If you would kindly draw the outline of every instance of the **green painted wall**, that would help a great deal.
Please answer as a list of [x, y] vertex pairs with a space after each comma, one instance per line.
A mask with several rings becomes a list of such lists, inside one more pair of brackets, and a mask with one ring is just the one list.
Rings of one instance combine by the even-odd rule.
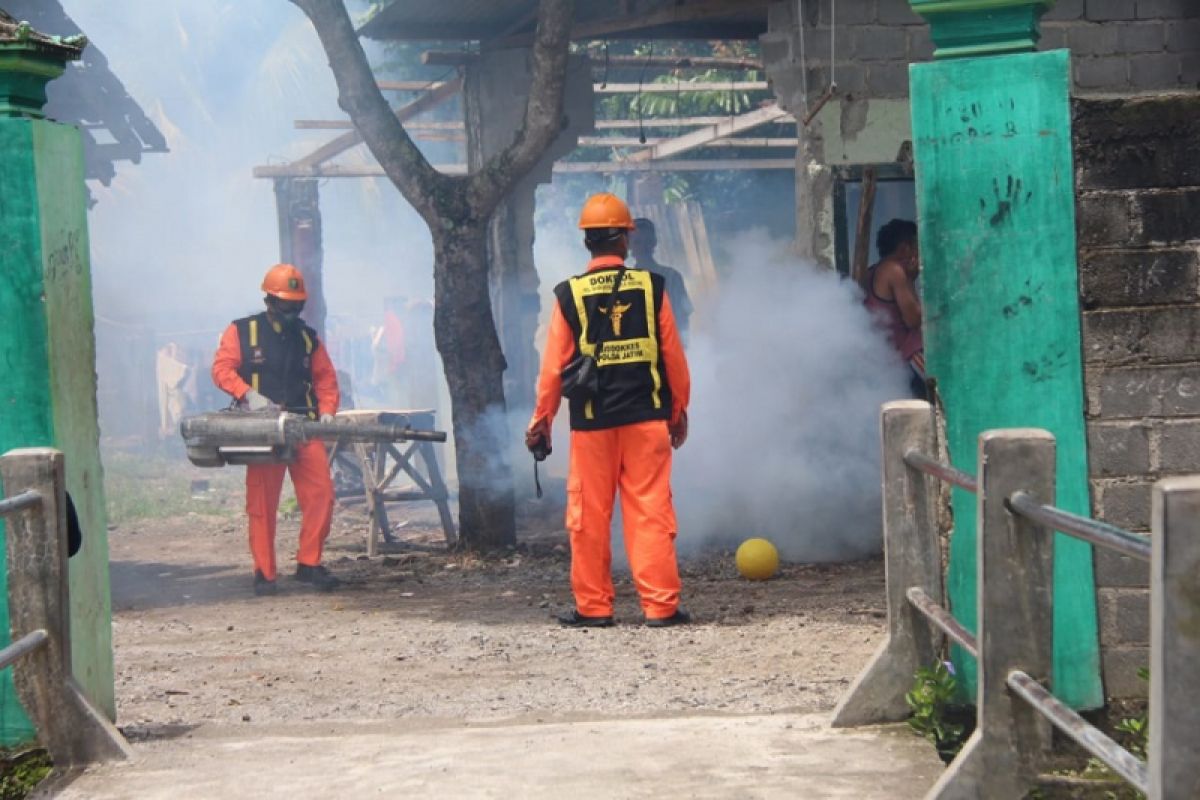
[[95, 345], [82, 139], [73, 126], [45, 123], [34, 126], [45, 299], [45, 305], [55, 446], [64, 451], [67, 488], [76, 506], [85, 535], [84, 548], [70, 561], [73, 667], [76, 678], [96, 706], [115, 718], [107, 523], [99, 445]]
[[[993, 427], [1041, 427], [1053, 432], [1058, 441], [1058, 505], [1075, 513], [1089, 514], [1083, 383], [1076, 261], [1068, 51], [1054, 51], [914, 64], [909, 70], [922, 256], [927, 362], [945, 411], [949, 451], [957, 467], [974, 473], [978, 434]], [[1060, 535], [1056, 537], [1054, 692], [1076, 708], [1095, 708], [1102, 704], [1091, 546]], [[955, 514], [947, 588], [955, 615], [972, 631], [977, 627], [975, 498], [957, 490], [953, 499]], [[975, 692], [975, 665], [960, 651], [954, 655], [969, 691]]]
[[[38, 209], [32, 120], [0, 117], [0, 320], [0, 362], [4, 369], [4, 380], [0, 382], [0, 453], [16, 447], [51, 444], [52, 430], [45, 319], [41, 299], [42, 287]], [[17, 699], [9, 668], [0, 677], [0, 744], [12, 744], [32, 738], [34, 732]], [[7, 569], [0, 570], [0, 644], [11, 642], [7, 604]]]
[[[0, 453], [15, 447], [54, 445], [66, 453], [68, 489], [76, 502], [85, 534], [84, 548], [71, 562], [74, 672], [95, 704], [115, 717], [106, 532], [95, 398], [95, 363], [81, 139], [74, 127], [24, 118], [0, 118], [0, 320], [0, 360], [6, 377], [0, 384]], [[17, 700], [8, 669], [0, 679], [0, 745], [27, 740], [34, 733]], [[0, 602], [0, 642], [9, 642], [7, 601]], [[7, 598], [6, 570], [0, 570], [0, 597]]]

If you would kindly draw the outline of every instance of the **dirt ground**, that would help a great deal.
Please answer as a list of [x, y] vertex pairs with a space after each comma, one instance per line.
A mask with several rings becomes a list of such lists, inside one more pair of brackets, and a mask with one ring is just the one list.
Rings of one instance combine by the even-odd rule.
[[645, 629], [627, 573], [618, 575], [617, 628], [569, 631], [553, 624], [551, 614], [571, 608], [566, 541], [558, 509], [530, 502], [522, 511], [522, 544], [508, 554], [483, 559], [444, 552], [432, 507], [396, 506], [392, 516], [402, 542], [374, 560], [365, 556], [366, 517], [360, 507], [338, 507], [325, 561], [346, 583], [336, 594], [318, 594], [290, 578], [298, 521], [282, 519], [279, 538], [280, 594], [269, 598], [253, 597], [238, 471], [225, 470], [189, 513], [120, 521], [110, 530], [118, 723], [133, 740], [178, 735], [201, 723], [270, 724], [306, 721], [398, 720], [543, 721], [614, 717], [799, 712], [829, 710], [882, 638], [884, 622], [883, 572], [880, 560], [840, 565], [786, 565], [774, 580], [753, 584], [737, 576], [730, 552], [683, 559], [685, 603], [698, 622], [690, 627]]

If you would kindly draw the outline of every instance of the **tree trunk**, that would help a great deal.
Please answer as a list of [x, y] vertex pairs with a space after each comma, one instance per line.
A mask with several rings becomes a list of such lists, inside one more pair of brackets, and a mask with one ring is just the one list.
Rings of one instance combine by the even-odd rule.
[[473, 216], [442, 231], [435, 239], [435, 333], [437, 346], [443, 362], [451, 400], [459, 485], [460, 540], [463, 547], [478, 550], [509, 546], [516, 543], [513, 477], [509, 462], [510, 438], [502, 378], [506, 366], [492, 315], [486, 255], [487, 220]]
[[510, 444], [502, 380], [505, 364], [491, 309], [486, 256], [487, 223], [499, 204], [545, 153], [563, 127], [563, 97], [574, 0], [538, 0], [537, 27], [532, 55], [533, 75], [523, 123], [510, 145], [466, 177], [451, 177], [438, 172], [420, 152], [381, 93], [343, 0], [291, 0], [312, 22], [326, 52], [339, 90], [339, 102], [388, 176], [429, 225], [435, 247], [435, 336], [449, 385], [458, 464], [461, 541], [466, 548], [485, 549], [515, 544], [514, 492], [508, 452]]

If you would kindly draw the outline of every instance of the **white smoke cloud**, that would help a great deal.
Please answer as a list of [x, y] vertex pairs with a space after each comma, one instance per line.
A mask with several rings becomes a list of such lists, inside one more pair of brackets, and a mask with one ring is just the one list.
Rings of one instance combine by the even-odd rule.
[[[262, 309], [260, 285], [265, 270], [281, 258], [273, 181], [252, 177], [254, 166], [295, 160], [337, 136], [341, 131], [296, 130], [296, 119], [344, 119], [328, 60], [305, 14], [285, 0], [246, 2], [235, 0], [62, 0], [64, 9], [105, 55], [111, 69], [166, 137], [170, 153], [145, 155], [138, 164], [119, 162], [111, 187], [89, 184], [96, 204], [89, 213], [94, 301], [97, 318], [99, 400], [102, 431], [109, 441], [146, 432], [145, 417], [154, 413], [155, 349], [169, 343], [179, 345], [193, 371], [194, 402], [206, 411], [228, 400], [211, 386], [207, 366], [221, 329], [232, 319]], [[425, 224], [387, 179], [325, 180], [320, 186], [328, 340], [338, 368], [354, 372], [355, 386], [370, 400], [368, 326], [382, 324], [384, 297], [431, 298], [433, 249]], [[342, 157], [345, 162], [362, 163], [361, 148]], [[352, 14], [362, 5], [350, 0]]]
[[907, 395], [907, 373], [862, 305], [859, 289], [835, 274], [798, 262], [781, 243], [773, 242], [760, 230], [726, 240], [724, 260], [731, 266], [718, 291], [696, 315], [688, 354], [693, 378], [690, 441], [676, 454], [674, 484], [682, 550], [710, 544], [735, 544], [754, 535], [773, 540], [785, 558], [805, 562], [853, 559], [881, 551], [878, 416], [881, 403]]
[[[171, 153], [146, 155], [138, 165], [121, 162], [112, 187], [91, 186], [98, 203], [89, 214], [97, 313], [120, 321], [146, 323], [159, 332], [215, 327], [261, 306], [258, 285], [264, 270], [280, 258], [273, 181], [253, 178], [253, 166], [296, 159], [336, 136], [339, 132], [294, 130], [295, 119], [344, 119], [327, 59], [307, 18], [292, 3], [171, 0], [63, 0], [64, 9], [104, 52], [113, 71], [167, 136]], [[322, 183], [326, 297], [330, 314], [382, 317], [382, 296], [428, 297], [432, 295], [432, 246], [425, 225], [386, 179], [347, 179]]]

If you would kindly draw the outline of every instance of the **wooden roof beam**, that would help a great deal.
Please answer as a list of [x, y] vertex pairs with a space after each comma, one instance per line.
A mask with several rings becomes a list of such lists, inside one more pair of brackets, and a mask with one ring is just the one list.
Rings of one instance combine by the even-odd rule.
[[[598, 83], [594, 85], [594, 91], [599, 94], [642, 93], [665, 93], [713, 91], [767, 91], [770, 85], [764, 81], [715, 81], [701, 82], [677, 81], [673, 83], [650, 82], [640, 83]], [[390, 91], [435, 91], [455, 82], [444, 83], [414, 80], [380, 81], [376, 84], [382, 89]]]
[[[687, 69], [706, 70], [711, 69], [763, 71], [763, 66], [760, 60], [749, 58], [697, 56], [645, 56], [611, 55], [605, 58], [602, 53], [592, 52], [591, 56], [594, 68], [600, 68], [606, 64], [611, 67], [624, 68], [639, 68], [650, 67], [682, 70]], [[435, 66], [464, 66], [477, 62], [480, 55], [477, 51], [424, 51], [421, 56], [421, 64]]]
[[[715, 159], [673, 160], [657, 162], [557, 162], [553, 168], [555, 174], [648, 172], [779, 170], [795, 170], [795, 158], [771, 159]], [[356, 166], [324, 165], [300, 168], [293, 164], [259, 166], [254, 168], [254, 176], [258, 178], [382, 178], [387, 176], [378, 164]], [[466, 164], [434, 165], [436, 169], [448, 175], [467, 175]]]
[[645, 93], [679, 93], [702, 92], [743, 91], [767, 91], [770, 87], [766, 81], [721, 81], [701, 82], [677, 81], [673, 83], [654, 82], [650, 83], [616, 83], [594, 84], [594, 93], [602, 94]]
[[[439, 105], [458, 93], [462, 87], [462, 79], [460, 78], [442, 84], [408, 104], [396, 110], [396, 116], [403, 123]], [[306, 168], [322, 164], [362, 142], [362, 138], [357, 130], [351, 129], [304, 157], [292, 163], [296, 166]]]
[[[749, 137], [720, 139], [709, 143], [704, 147], [761, 148], [794, 148], [798, 146], [798, 137]], [[643, 142], [637, 137], [580, 136], [577, 143], [581, 147], [638, 147], [653, 146], [673, 141], [672, 137], [648, 138]]]
[[[622, 13], [616, 16], [579, 23], [572, 28], [571, 35], [572, 40], [615, 38], [624, 35], [642, 32], [648, 29], [682, 23], [700, 22], [767, 6], [775, 0], [701, 0], [697, 2], [688, 3], [641, 14]], [[503, 37], [487, 42], [490, 47], [500, 48], [527, 45], [532, 41], [532, 34]]]
[[[597, 120], [594, 127], [598, 130], [620, 130], [637, 129], [641, 127], [649, 129], [658, 128], [693, 127], [703, 125], [712, 125], [729, 119], [729, 116], [704, 116], [702, 117], [656, 118], [641, 120], [631, 119]], [[349, 130], [354, 127], [349, 120], [310, 120], [302, 119], [294, 121], [294, 128], [304, 130]], [[462, 121], [412, 121], [405, 125], [411, 130], [462, 130], [466, 127]], [[789, 115], [774, 121], [772, 124], [780, 124], [795, 125], [795, 119]]]
[[713, 141], [727, 138], [788, 116], [788, 112], [777, 105], [769, 105], [701, 128], [630, 155], [623, 161], [657, 161], [709, 145]]
[[[597, 120], [594, 127], [598, 130], [624, 130], [644, 128], [660, 128], [691, 127], [716, 124], [728, 120], [730, 116], [707, 116], [703, 117], [694, 117], [647, 119], [640, 121], [635, 119], [623, 120]], [[796, 120], [788, 114], [774, 121], [774, 124], [781, 124], [794, 125]]]

